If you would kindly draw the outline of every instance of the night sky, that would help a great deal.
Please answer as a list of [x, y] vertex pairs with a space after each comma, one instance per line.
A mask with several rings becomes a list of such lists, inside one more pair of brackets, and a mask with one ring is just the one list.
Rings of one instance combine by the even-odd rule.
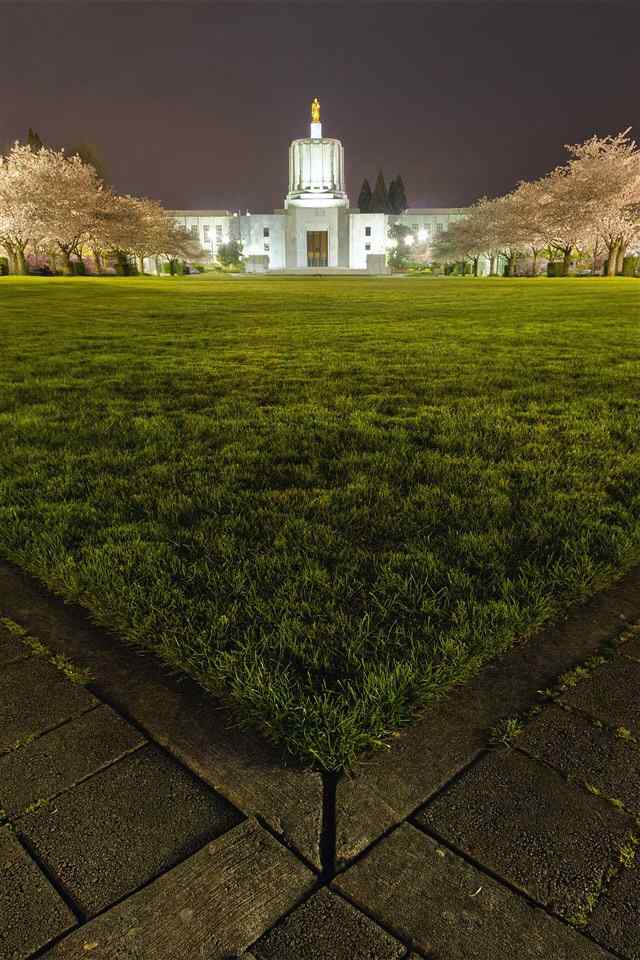
[[287, 189], [287, 148], [291, 138], [308, 136], [309, 103], [316, 94], [322, 102], [323, 135], [341, 138], [345, 148], [347, 188], [354, 207], [363, 176], [403, 174], [410, 206], [456, 206], [508, 191], [518, 180], [538, 177], [565, 158], [562, 144], [631, 127], [640, 140], [640, 2], [588, 4], [469, 3], [419, 4], [350, 2], [281, 4], [264, 0], [259, 4], [155, 3], [0, 3], [0, 152], [33, 127], [48, 144], [64, 146], [86, 142], [95, 144], [104, 159], [109, 179], [118, 191], [155, 197], [171, 208], [216, 208], [265, 212], [281, 206]]

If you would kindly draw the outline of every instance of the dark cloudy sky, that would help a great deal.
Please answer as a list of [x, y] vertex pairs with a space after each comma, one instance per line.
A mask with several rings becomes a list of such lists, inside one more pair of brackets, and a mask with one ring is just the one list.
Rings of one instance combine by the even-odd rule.
[[324, 135], [341, 138], [345, 148], [347, 187], [354, 205], [363, 176], [403, 174], [412, 206], [464, 205], [481, 195], [504, 193], [520, 179], [538, 177], [564, 158], [562, 144], [631, 127], [640, 135], [640, 1], [588, 3], [475, 3], [325, 2], [192, 3], [148, 2], [0, 2], [0, 151], [32, 127], [50, 144], [95, 143], [117, 190], [156, 197], [172, 208], [206, 207], [266, 211], [281, 205], [287, 186], [287, 145], [292, 138], [308, 135], [309, 102], [316, 94], [321, 100]]

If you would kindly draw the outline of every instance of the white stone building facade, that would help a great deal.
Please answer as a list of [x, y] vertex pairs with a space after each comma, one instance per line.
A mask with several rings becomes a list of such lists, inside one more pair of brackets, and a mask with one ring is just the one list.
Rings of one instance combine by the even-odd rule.
[[220, 245], [234, 239], [241, 241], [247, 272], [279, 271], [309, 273], [359, 272], [386, 273], [386, 256], [388, 252], [388, 230], [390, 223], [400, 223], [409, 227], [416, 238], [426, 242], [445, 229], [454, 220], [465, 217], [464, 208], [441, 209], [437, 208], [410, 209], [399, 215], [364, 213], [350, 207], [344, 179], [344, 153], [341, 140], [323, 137], [318, 115], [311, 121], [309, 137], [292, 141], [289, 148], [289, 189], [282, 208], [269, 214], [242, 214], [221, 210], [178, 210], [170, 212], [176, 221], [190, 231], [213, 260]]

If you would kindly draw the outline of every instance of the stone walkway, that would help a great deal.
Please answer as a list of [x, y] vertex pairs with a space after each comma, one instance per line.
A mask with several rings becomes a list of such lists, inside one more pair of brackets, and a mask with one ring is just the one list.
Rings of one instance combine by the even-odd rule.
[[635, 864], [640, 835], [640, 613], [640, 571], [573, 613], [570, 619], [486, 669], [477, 679], [428, 711], [388, 749], [341, 779], [284, 766], [275, 750], [232, 727], [229, 716], [187, 679], [170, 675], [154, 658], [129, 650], [6, 564], [0, 566], [0, 757], [0, 960], [96, 958], [100, 960], [317, 960], [428, 958], [440, 960], [640, 960], [640, 865]]

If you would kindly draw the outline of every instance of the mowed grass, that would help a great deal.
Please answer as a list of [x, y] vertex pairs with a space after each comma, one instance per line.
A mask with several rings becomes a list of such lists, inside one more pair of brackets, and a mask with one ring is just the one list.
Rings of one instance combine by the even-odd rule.
[[337, 770], [411, 721], [417, 710], [588, 595], [606, 586], [640, 558], [640, 284], [633, 280], [245, 279], [6, 279], [0, 280], [0, 552], [134, 644], [154, 650], [233, 706], [239, 719], [281, 745], [302, 762]]

